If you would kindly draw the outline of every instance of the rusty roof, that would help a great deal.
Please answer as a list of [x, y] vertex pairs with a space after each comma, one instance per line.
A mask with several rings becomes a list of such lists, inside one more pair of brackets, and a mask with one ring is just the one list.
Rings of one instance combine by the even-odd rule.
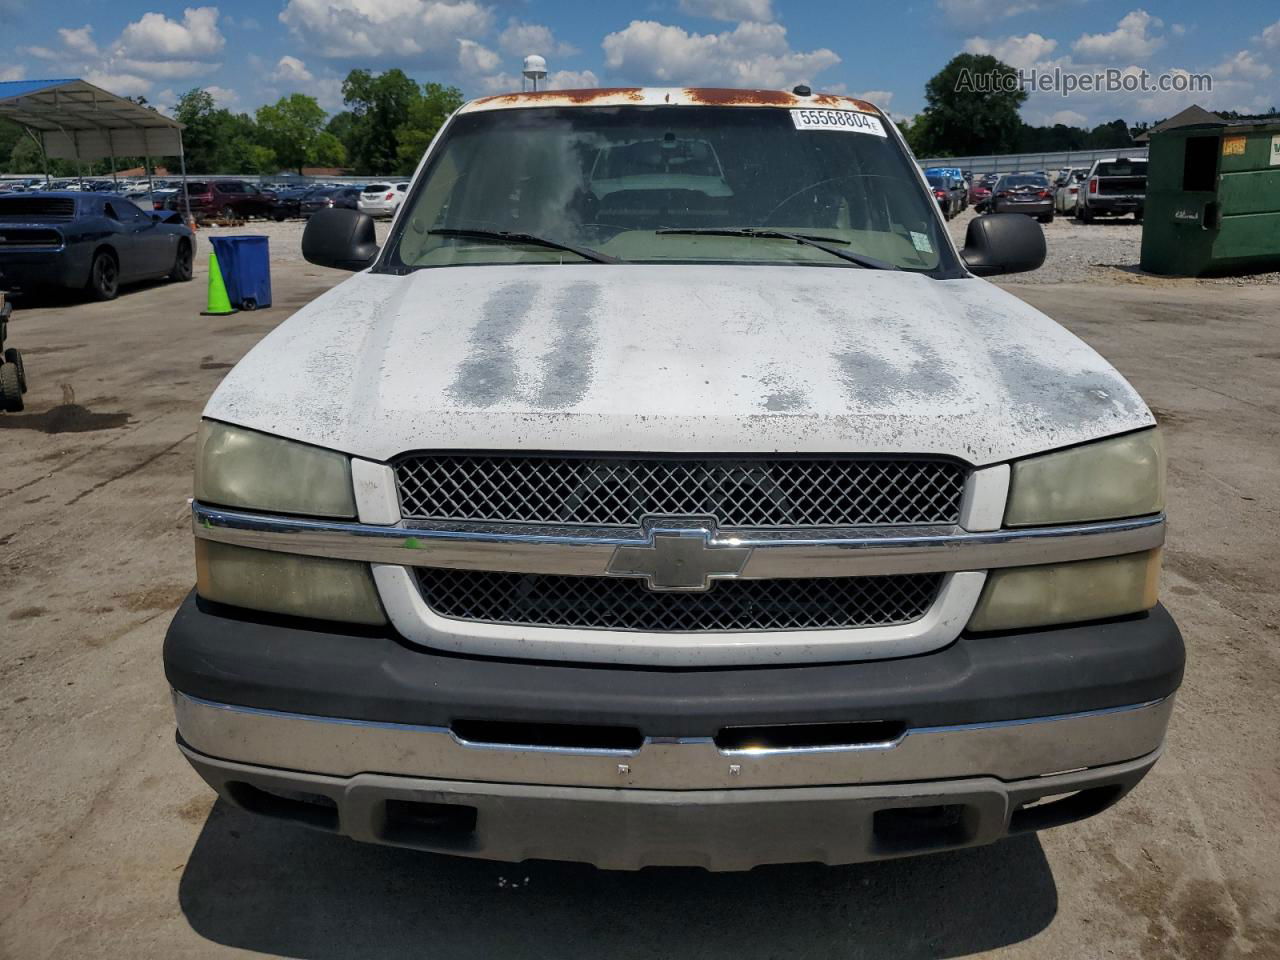
[[610, 106], [642, 105], [647, 106], [676, 105], [703, 106], [757, 106], [791, 108], [807, 107], [849, 109], [876, 114], [883, 113], [875, 105], [865, 100], [841, 95], [818, 93], [801, 97], [791, 92], [778, 90], [683, 87], [660, 88], [654, 87], [614, 87], [528, 92], [515, 92], [482, 97], [464, 105], [460, 112], [532, 107]]

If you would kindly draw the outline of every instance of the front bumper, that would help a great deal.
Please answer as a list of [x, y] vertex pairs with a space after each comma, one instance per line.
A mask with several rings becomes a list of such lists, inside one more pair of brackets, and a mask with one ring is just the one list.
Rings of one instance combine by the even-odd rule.
[[[180, 744], [194, 766], [228, 801], [246, 808], [369, 840], [498, 859], [546, 857], [628, 868], [660, 863], [739, 869], [762, 863], [809, 860], [838, 863], [976, 844], [1089, 815], [1117, 800], [1140, 779], [1158, 755], [1184, 662], [1181, 636], [1163, 608], [1123, 621], [1004, 635], [969, 636], [928, 655], [851, 663], [686, 670], [606, 667], [475, 658], [414, 647], [389, 630], [359, 630], [253, 617], [205, 604], [189, 596], [165, 639], [165, 672], [175, 692]], [[815, 739], [778, 747], [768, 739], [803, 724]], [[1027, 807], [1031, 799], [1072, 792], [1070, 800]], [[601, 745], [616, 733], [636, 740], [625, 746]]]
[[264, 768], [209, 758], [179, 743], [195, 770], [226, 800], [252, 812], [345, 835], [358, 840], [502, 861], [541, 859], [587, 862], [606, 869], [639, 869], [646, 866], [699, 866], [712, 870], [745, 870], [762, 864], [799, 862], [852, 863], [982, 845], [1010, 835], [1067, 823], [1107, 809], [1138, 783], [1156, 761], [1158, 752], [1106, 767], [1010, 782], [988, 777], [948, 781], [799, 788], [686, 791], [630, 790], [468, 782], [367, 773], [345, 778]]

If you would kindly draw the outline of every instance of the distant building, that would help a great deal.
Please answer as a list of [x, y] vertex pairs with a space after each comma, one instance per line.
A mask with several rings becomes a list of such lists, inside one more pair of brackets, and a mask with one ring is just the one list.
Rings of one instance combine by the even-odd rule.
[[1174, 116], [1153, 127], [1134, 138], [1134, 142], [1140, 144], [1149, 143], [1152, 134], [1163, 131], [1182, 127], [1209, 124], [1221, 124], [1226, 122], [1223, 118], [1196, 105], [1192, 105]]
[[[139, 166], [123, 170], [116, 171], [114, 176], [121, 178], [141, 178], [146, 176], [148, 171], [143, 167]], [[170, 176], [170, 172], [164, 166], [157, 166], [153, 168], [153, 176], [162, 178]], [[112, 176], [112, 174], [108, 174], [105, 176]]]

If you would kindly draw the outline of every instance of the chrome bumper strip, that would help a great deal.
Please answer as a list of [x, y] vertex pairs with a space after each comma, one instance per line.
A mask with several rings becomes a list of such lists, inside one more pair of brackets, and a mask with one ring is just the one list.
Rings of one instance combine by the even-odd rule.
[[895, 740], [882, 743], [775, 750], [720, 750], [710, 738], [647, 738], [636, 751], [592, 750], [466, 742], [446, 728], [309, 716], [212, 702], [173, 691], [178, 727], [183, 740], [198, 752], [222, 760], [336, 776], [376, 773], [466, 781], [673, 790], [860, 784], [990, 776], [1012, 780], [1111, 764], [1150, 753], [1161, 746], [1173, 704], [1173, 696], [1145, 703], [1066, 715], [911, 729]]
[[[1161, 515], [1083, 524], [973, 532], [954, 526], [837, 529], [816, 531], [716, 530], [706, 542], [707, 547], [746, 547], [752, 550], [739, 577], [761, 579], [955, 572], [1066, 562], [1145, 551], [1163, 545], [1166, 519]], [[532, 528], [498, 524], [434, 525], [405, 523], [384, 526], [348, 521], [315, 520], [217, 508], [193, 502], [194, 535], [212, 541], [274, 551], [385, 564], [528, 573], [605, 576], [617, 548], [651, 546], [648, 533], [607, 528]]]

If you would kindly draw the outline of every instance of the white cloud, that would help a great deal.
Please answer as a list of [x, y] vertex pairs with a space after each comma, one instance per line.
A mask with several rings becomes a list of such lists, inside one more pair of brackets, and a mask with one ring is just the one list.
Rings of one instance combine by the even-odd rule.
[[457, 56], [456, 42], [459, 37], [485, 35], [490, 29], [492, 18], [490, 9], [473, 0], [289, 0], [279, 18], [294, 34], [314, 48], [319, 55], [332, 58], [356, 58], [386, 56], [400, 57], [417, 64], [445, 65], [454, 62]]
[[185, 8], [182, 21], [178, 22], [156, 12], [145, 13], [139, 20], [128, 24], [122, 32], [116, 46], [118, 54], [137, 59], [200, 60], [213, 58], [224, 48], [225, 40], [217, 25], [219, 13], [216, 7]]
[[151, 80], [131, 74], [114, 72], [96, 69], [83, 71], [83, 79], [90, 83], [121, 96], [130, 96], [144, 94], [150, 91], [153, 85]]
[[78, 28], [60, 28], [58, 32], [64, 44], [68, 49], [87, 56], [97, 56], [99, 51], [97, 46], [92, 37], [93, 28], [89, 24]]
[[1148, 57], [1165, 44], [1165, 38], [1151, 35], [1150, 31], [1161, 29], [1163, 21], [1138, 8], [1124, 16], [1117, 24], [1117, 29], [1109, 33], [1085, 34], [1075, 41], [1073, 48], [1076, 53], [1099, 60], [1130, 60]]
[[1263, 30], [1261, 34], [1256, 40], [1269, 49], [1280, 49], [1280, 19]]
[[20, 65], [5, 67], [0, 67], [0, 82], [15, 81], [23, 79], [25, 75], [25, 68]]
[[1003, 3], [994, 3], [989, 0], [938, 0], [938, 7], [952, 23], [964, 26], [971, 26], [977, 23], [988, 23], [1000, 18], [1012, 17], [1024, 13], [1038, 11], [1051, 5], [1041, 0], [1013, 0]]
[[1222, 63], [1212, 68], [1208, 71], [1216, 80], [1225, 79], [1260, 80], [1265, 79], [1272, 74], [1272, 68], [1257, 55], [1249, 51], [1242, 50]]
[[239, 95], [236, 91], [216, 85], [207, 85], [203, 89], [211, 95], [217, 104], [221, 107], [229, 108], [237, 104], [239, 100]]
[[[879, 107], [887, 113], [890, 111], [890, 106], [894, 97], [893, 91], [879, 90], [870, 90], [862, 92], [853, 92], [848, 95], [855, 98], [867, 101]], [[830, 92], [838, 92], [831, 88]]]
[[332, 112], [342, 107], [341, 77], [331, 71], [323, 70], [318, 73], [308, 68], [305, 62], [291, 55], [282, 55], [266, 77], [267, 87], [260, 91], [266, 102], [273, 102], [283, 96], [298, 92], [313, 96], [322, 107]]
[[1076, 111], [1063, 109], [1056, 112], [1047, 118], [1048, 125], [1062, 124], [1067, 126], [1088, 127], [1088, 118], [1084, 115]]
[[274, 84], [297, 89], [305, 88], [314, 82], [315, 78], [313, 73], [308, 69], [303, 61], [290, 55], [283, 55], [278, 61], [273, 71], [268, 78]]
[[29, 46], [24, 48], [24, 52], [29, 55], [42, 59], [50, 60], [61, 59], [65, 54], [65, 52], [59, 52], [43, 46]]
[[472, 75], [492, 73], [500, 67], [502, 60], [501, 56], [495, 52], [474, 41], [467, 39], [458, 39], [458, 64], [464, 73]]
[[505, 52], [514, 57], [521, 57], [531, 54], [546, 56], [570, 56], [578, 52], [571, 44], [557, 42], [551, 29], [541, 24], [524, 23], [513, 19], [498, 37], [498, 45]]
[[220, 64], [186, 60], [139, 60], [127, 57], [110, 60], [111, 69], [163, 79], [181, 79], [199, 75], [217, 68]]
[[964, 50], [969, 53], [994, 56], [999, 60], [1016, 68], [1027, 69], [1048, 59], [1057, 47], [1057, 41], [1044, 37], [1037, 33], [1029, 33], [1022, 36], [1009, 36], [994, 41], [978, 36], [971, 37], [965, 42]]
[[594, 88], [599, 86], [599, 80], [596, 74], [589, 69], [581, 71], [561, 70], [548, 75], [546, 89], [577, 89]]
[[725, 21], [771, 22], [774, 18], [770, 0], [680, 0], [679, 5], [681, 12], [689, 15]]
[[785, 88], [803, 81], [811, 81], [818, 73], [840, 63], [840, 57], [828, 48], [804, 52], [791, 50], [782, 25], [744, 22], [731, 31], [713, 34], [690, 33], [679, 27], [651, 21], [633, 21], [625, 29], [607, 35], [602, 42], [606, 67], [632, 80], [672, 84], [709, 84], [738, 87]]

